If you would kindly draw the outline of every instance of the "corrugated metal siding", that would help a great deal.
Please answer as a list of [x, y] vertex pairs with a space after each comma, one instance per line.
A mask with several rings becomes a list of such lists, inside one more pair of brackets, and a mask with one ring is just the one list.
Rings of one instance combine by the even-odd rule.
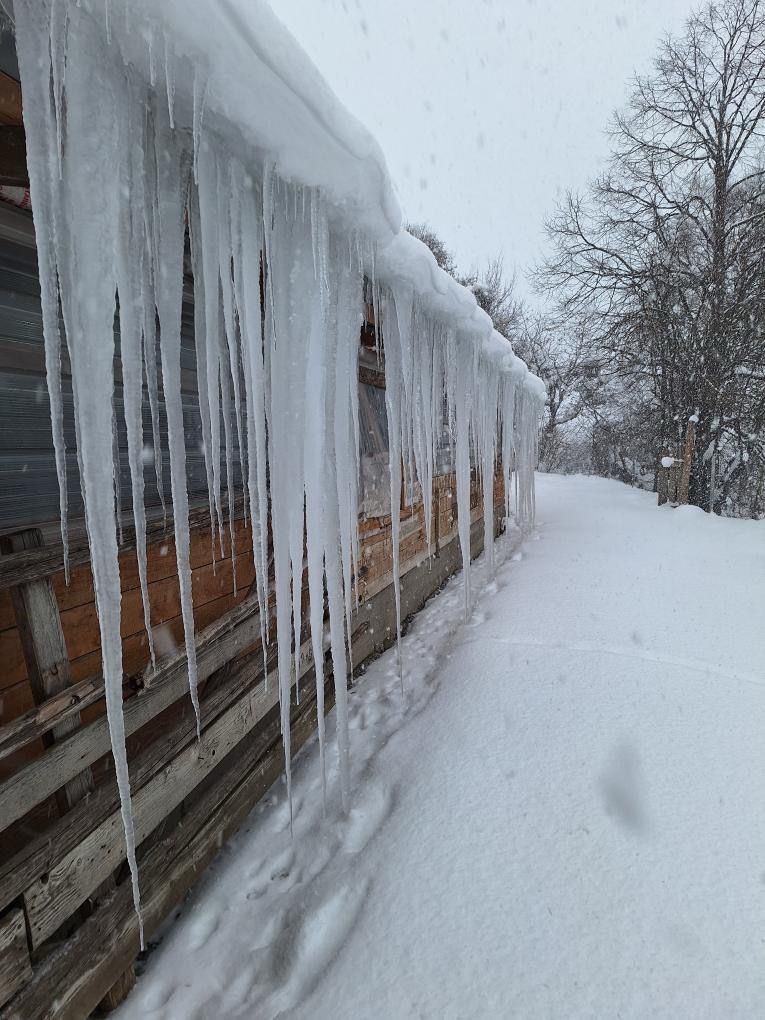
[[[0, 208], [0, 532], [55, 521], [58, 517], [58, 493], [45, 374], [42, 326], [36, 257], [30, 216], [5, 205]], [[196, 397], [196, 377], [191, 290], [187, 284], [184, 291], [181, 360], [189, 493], [193, 502], [207, 498], [201, 442], [201, 427]], [[65, 349], [62, 353], [64, 418], [67, 458], [70, 519], [83, 515], [75, 448], [72, 399], [68, 360]], [[127, 520], [130, 516], [131, 501], [119, 358], [115, 358], [115, 397], [120, 455], [120, 501]], [[168, 466], [166, 421], [160, 392], [160, 413], [164, 471], [163, 484], [166, 501], [171, 506]], [[148, 509], [160, 506], [153, 464], [145, 467], [146, 503]], [[149, 448], [152, 441], [150, 410], [145, 391], [143, 411], [144, 437]], [[115, 330], [118, 351], [119, 336]]]

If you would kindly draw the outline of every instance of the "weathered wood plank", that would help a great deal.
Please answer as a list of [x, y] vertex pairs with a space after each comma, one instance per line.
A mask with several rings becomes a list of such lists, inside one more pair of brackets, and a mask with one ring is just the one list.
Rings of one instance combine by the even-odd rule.
[[96, 677], [75, 684], [24, 713], [17, 716], [0, 728], [0, 761], [41, 737], [63, 721], [104, 696], [104, 686], [102, 677]]
[[[61, 624], [66, 637], [66, 645], [72, 660], [95, 651], [100, 656], [100, 633], [95, 603], [92, 599], [61, 612]], [[194, 613], [199, 615], [205, 605], [228, 596], [234, 602], [234, 583], [232, 561], [228, 559], [213, 564], [209, 563], [191, 570]], [[155, 629], [182, 615], [177, 574], [153, 582], [149, 587], [152, 625]], [[130, 589], [122, 592], [120, 630], [123, 643], [135, 635], [145, 635], [145, 620], [140, 589]], [[237, 557], [237, 588], [240, 599], [254, 580], [254, 568], [251, 554]], [[146, 643], [144, 656], [148, 660], [148, 643]]]
[[[143, 786], [134, 781], [132, 805], [136, 841], [138, 845], [173, 811], [246, 734], [266, 718], [278, 702], [278, 684], [274, 681], [266, 688], [262, 680], [255, 689], [250, 689], [257, 673], [263, 672], [258, 658], [240, 672], [250, 675], [247, 684], [238, 683], [238, 698], [227, 697], [229, 708], [204, 730], [199, 741], [192, 741], [193, 731], [189, 727], [184, 735], [188, 745], [177, 749], [174, 757], [161, 769], [155, 767], [153, 776]], [[46, 872], [44, 879], [38, 879], [24, 892], [24, 899], [32, 944], [35, 949], [46, 940], [126, 857], [120, 811], [116, 807], [111, 815], [92, 828], [83, 839]], [[314, 669], [311, 644], [308, 639], [300, 648], [298, 677], [302, 678]], [[329, 646], [329, 636], [326, 632], [322, 638], [325, 653]]]
[[[68, 657], [56, 601], [50, 579], [44, 578], [12, 589], [11, 596], [25, 660], [27, 673], [35, 703], [41, 705], [52, 696], [59, 694], [71, 685]], [[94, 787], [89, 769], [84, 770], [68, 778], [59, 792], [59, 810], [64, 811], [83, 798]], [[0, 543], [3, 553], [42, 548], [42, 535], [36, 528], [4, 537]], [[64, 739], [80, 726], [80, 715], [72, 712], [67, 718], [56, 723], [44, 736], [44, 742], [49, 746]]]
[[[226, 840], [234, 833], [260, 798], [284, 770], [278, 718], [274, 718], [261, 732], [251, 735], [231, 753], [217, 782], [208, 788], [190, 808], [173, 831], [149, 850], [141, 865], [142, 908], [146, 933], [150, 934], [186, 894]], [[20, 992], [3, 1013], [3, 1020], [27, 1020], [32, 1017], [48, 1020], [79, 1020], [90, 1013], [139, 951], [138, 931], [129, 882], [123, 882], [76, 931], [71, 939], [36, 968], [31, 982]], [[316, 723], [316, 701], [307, 697], [292, 723], [292, 746], [296, 752], [314, 731]], [[326, 711], [335, 703], [329, 685], [325, 690]]]
[[[136, 843], [140, 844], [186, 797], [251, 729], [259, 723], [278, 703], [278, 685], [274, 682], [266, 689], [263, 683], [243, 697], [203, 733], [200, 740], [187, 746], [157, 775], [133, 795], [132, 806]], [[23, 895], [33, 949], [51, 935], [125, 858], [125, 850], [121, 814], [118, 809], [98, 826], [42, 879], [34, 883]]]
[[[219, 779], [204, 791], [171, 834], [148, 851], [140, 869], [146, 931], [151, 932], [183, 897], [224, 840], [228, 838], [283, 769], [277, 718], [257, 733], [252, 733], [230, 753]], [[125, 882], [105, 899], [65, 945], [39, 966], [30, 985], [17, 996], [4, 1015], [10, 1020], [29, 1016], [78, 1018], [88, 1014], [138, 952], [138, 938], [129, 882]], [[459, 565], [460, 555], [456, 538], [430, 563], [422, 562], [408, 574], [403, 594], [403, 613], [410, 617]], [[360, 626], [353, 642], [354, 660], [358, 663], [393, 639], [380, 633], [379, 622], [395, 615], [391, 584], [374, 600], [375, 632]], [[308, 694], [293, 725], [293, 748], [297, 750], [315, 727], [315, 703]], [[482, 546], [483, 528], [477, 522], [471, 530], [471, 550], [474, 556]], [[328, 685], [325, 693], [327, 712], [334, 700]], [[56, 1011], [50, 1006], [55, 989]], [[360, 610], [367, 615], [367, 605]]]
[[[15, 900], [37, 879], [48, 872], [95, 827], [119, 807], [119, 799], [116, 782], [113, 778], [93, 791], [86, 803], [82, 802], [53, 824], [0, 868], [0, 905], [5, 906]], [[130, 763], [131, 784], [134, 791], [139, 789], [170, 762], [184, 746], [196, 740], [196, 720], [189, 701], [168, 729], [153, 743], [140, 751]], [[210, 691], [206, 691], [201, 702], [203, 728], [211, 724], [226, 709], [255, 683], [263, 670], [259, 657], [238, 662], [234, 667], [226, 667], [225, 673]]]
[[363, 384], [370, 385], [378, 388], [385, 389], [385, 372], [363, 364], [359, 364], [358, 373], [359, 382]]
[[0, 919], [0, 1007], [32, 978], [32, 970], [27, 942], [23, 910], [15, 909]]
[[134, 967], [130, 964], [125, 971], [121, 974], [104, 997], [98, 1004], [98, 1010], [105, 1013], [109, 1013], [115, 1010], [123, 1003], [134, 987], [136, 982], [136, 976]]
[[[0, 785], [0, 817], [3, 827], [8, 826], [110, 750], [109, 732], [106, 717], [101, 717], [86, 727], [80, 728], [65, 741], [50, 748], [40, 757]], [[251, 599], [239, 604], [231, 614], [207, 628], [197, 639], [198, 675], [201, 682], [239, 653], [254, 644], [260, 637], [256, 600]], [[125, 730], [127, 735], [133, 733], [154, 716], [184, 695], [187, 685], [186, 656], [181, 653], [159, 665], [156, 671], [145, 678], [144, 689], [126, 702], [124, 708]]]
[[[61, 572], [64, 568], [63, 547], [59, 544], [51, 544], [38, 549], [16, 552], [0, 558], [0, 590], [16, 586]], [[175, 528], [170, 514], [166, 521], [158, 520], [147, 523], [147, 543], [151, 544], [166, 539], [172, 542]], [[69, 567], [81, 566], [90, 562], [89, 548], [85, 539], [69, 543]], [[189, 512], [189, 528], [193, 530], [210, 526], [209, 507], [198, 507]], [[135, 527], [125, 525], [119, 552], [134, 550], [136, 546]], [[235, 519], [242, 516], [243, 505], [242, 498], [237, 498], [234, 508]], [[228, 506], [223, 507], [223, 520], [228, 522]]]
[[[79, 682], [66, 691], [0, 728], [0, 761], [51, 729], [59, 720], [63, 720], [103, 697], [103, 680], [99, 675]], [[221, 630], [233, 627], [237, 622], [257, 613], [257, 604], [253, 598], [240, 603], [199, 635], [197, 649], [199, 657], [207, 643], [219, 640]], [[185, 672], [185, 654], [179, 653], [173, 661], [166, 660], [160, 664], [154, 676], [145, 673], [143, 682], [148, 685], [172, 682], [173, 676], [169, 675], [172, 670]], [[362, 590], [365, 598], [374, 596], [391, 582], [390, 573], [388, 569], [363, 581]], [[409, 559], [402, 557], [401, 576], [418, 566], [429, 555], [424, 546]], [[375, 560], [381, 558], [390, 560], [390, 539], [382, 532], [370, 540], [383, 542], [382, 548], [374, 553]], [[456, 532], [453, 527], [449, 533], [441, 532], [441, 543], [447, 543], [455, 537]], [[366, 541], [362, 546], [362, 563], [367, 562], [371, 553]], [[408, 522], [409, 533], [414, 529], [421, 538], [422, 530]], [[408, 533], [402, 527], [402, 540]]]

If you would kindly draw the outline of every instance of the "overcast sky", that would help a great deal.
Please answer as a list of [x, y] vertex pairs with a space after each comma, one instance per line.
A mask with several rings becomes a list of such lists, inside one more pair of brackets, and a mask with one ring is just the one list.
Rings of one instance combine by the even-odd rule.
[[543, 223], [563, 189], [582, 187], [597, 171], [608, 149], [604, 131], [612, 110], [623, 102], [629, 77], [637, 70], [647, 70], [661, 35], [679, 30], [696, 3], [684, 0], [432, 0], [271, 0], [272, 7], [302, 44], [346, 106], [364, 122], [382, 145], [407, 220], [427, 220], [454, 251], [460, 268], [467, 270], [500, 251], [521, 276], [544, 249]]

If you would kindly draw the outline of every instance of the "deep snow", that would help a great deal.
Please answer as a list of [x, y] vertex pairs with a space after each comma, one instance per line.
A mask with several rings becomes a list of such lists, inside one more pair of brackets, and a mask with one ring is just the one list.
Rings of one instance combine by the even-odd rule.
[[656, 508], [654, 496], [600, 479], [538, 476], [538, 527], [518, 553], [514, 534], [499, 543], [497, 577], [487, 585], [483, 563], [474, 568], [475, 611], [464, 625], [459, 578], [430, 603], [404, 641], [405, 693], [402, 703], [394, 651], [375, 662], [350, 697], [352, 811], [345, 821], [333, 802], [322, 820], [316, 744], [294, 762], [295, 838], [291, 842], [284, 786], [279, 783], [214, 866], [155, 952], [119, 1017], [183, 1018], [292, 1016], [304, 1018], [505, 1017], [751, 1017], [765, 1015], [765, 627], [765, 524], [712, 518], [695, 509]]

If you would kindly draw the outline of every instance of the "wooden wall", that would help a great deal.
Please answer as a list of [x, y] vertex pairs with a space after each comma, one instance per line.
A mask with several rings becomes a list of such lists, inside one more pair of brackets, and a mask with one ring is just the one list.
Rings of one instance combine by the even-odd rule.
[[[39, 1017], [82, 1019], [99, 1004], [110, 1009], [129, 991], [139, 948], [105, 713], [98, 624], [86, 543], [72, 548], [70, 584], [64, 582], [60, 548], [36, 548], [37, 534], [2, 538], [0, 553], [0, 1017], [30, 1020]], [[283, 770], [276, 684], [264, 684], [263, 659], [273, 668], [275, 648], [261, 649], [250, 530], [240, 516], [234, 522], [235, 570], [227, 534], [223, 554], [214, 557], [209, 519], [204, 508], [192, 511], [191, 566], [202, 723], [200, 740], [188, 693], [172, 522], [152, 521], [147, 562], [152, 626], [160, 662], [151, 672], [135, 552], [128, 534], [120, 555], [124, 711], [146, 931], [149, 935], [181, 900], [207, 864]], [[412, 615], [462, 562], [456, 531], [455, 478], [447, 474], [434, 480], [432, 544], [427, 548], [423, 502], [401, 509], [402, 616]], [[360, 520], [361, 556], [356, 584], [361, 605], [352, 622], [352, 659], [357, 666], [396, 640], [390, 514]], [[361, 336], [360, 384], [384, 388], [384, 365], [377, 359], [371, 306]], [[315, 699], [309, 682], [292, 714], [292, 745], [295, 753], [317, 726]], [[20, 125], [19, 85], [0, 75], [0, 128]], [[474, 477], [471, 493], [473, 553], [482, 547], [481, 486]], [[314, 674], [308, 641], [299, 654], [300, 673], [308, 679]], [[502, 477], [493, 479], [497, 527], [503, 514]], [[324, 662], [327, 712], [334, 702], [329, 662]], [[15, 181], [13, 166], [0, 166], [0, 180]], [[193, 346], [189, 327], [184, 334], [189, 365]], [[193, 372], [186, 366], [186, 388], [193, 393]]]
[[[2, 640], [9, 667], [2, 671], [3, 708], [0, 729], [0, 994], [7, 1017], [83, 1016], [106, 996], [105, 1005], [116, 1003], [132, 985], [131, 963], [138, 950], [125, 864], [118, 801], [99, 685], [98, 631], [88, 565], [77, 565], [67, 588], [60, 571], [49, 576], [61, 623], [77, 701], [75, 727], [64, 740], [51, 739], [51, 720], [72, 719], [73, 704], [54, 697], [35, 707], [10, 592], [1, 590]], [[275, 683], [264, 689], [258, 621], [250, 586], [254, 578], [248, 527], [239, 519], [235, 525], [238, 593], [234, 595], [230, 554], [213, 569], [209, 525], [195, 527], [192, 540], [194, 607], [200, 668], [203, 730], [199, 744], [187, 691], [172, 538], [157, 536], [148, 549], [152, 619], [179, 647], [144, 684], [148, 653], [134, 552], [125, 551], [120, 559], [124, 607], [123, 643], [127, 671], [125, 712], [143, 895], [147, 902], [148, 931], [156, 927], [198, 877], [198, 871], [280, 773], [282, 766]], [[402, 597], [405, 617], [413, 613], [462, 561], [456, 534], [455, 479], [447, 475], [434, 482], [433, 544], [426, 548], [423, 503], [403, 509], [401, 531]], [[357, 583], [362, 604], [353, 624], [353, 657], [357, 666], [395, 640], [395, 611], [392, 591], [390, 516], [360, 520], [361, 558]], [[293, 711], [293, 746], [297, 749], [315, 728], [315, 703], [311, 696]], [[193, 871], [169, 865], [168, 846], [197, 846]], [[482, 545], [481, 490], [475, 479], [471, 495], [475, 552]], [[503, 499], [501, 474], [494, 479], [497, 522], [501, 522]], [[308, 642], [301, 649], [301, 674], [313, 673]], [[62, 800], [62, 792], [84, 778], [84, 795]], [[327, 711], [334, 700], [327, 662]]]
[[[251, 533], [242, 520], [237, 520], [235, 530], [237, 596], [234, 593], [234, 576], [227, 528], [224, 538], [224, 558], [213, 561], [210, 526], [192, 530], [190, 548], [195, 627], [198, 631], [219, 618], [244, 598], [254, 580]], [[90, 567], [86, 564], [73, 568], [68, 587], [61, 571], [51, 578], [60, 616], [73, 683], [94, 675], [101, 671], [100, 640]], [[183, 644], [183, 634], [174, 542], [171, 525], [168, 535], [148, 546], [147, 567], [152, 624], [158, 651]], [[7, 722], [32, 708], [34, 704], [10, 593], [0, 590], [0, 722]], [[120, 555], [123, 656], [124, 671], [129, 675], [139, 673], [148, 665], [149, 655], [135, 551], [130, 550]], [[18, 764], [42, 749], [30, 747], [19, 758], [0, 760], [0, 778], [10, 773]], [[105, 710], [101, 700], [90, 709], [91, 718]]]

